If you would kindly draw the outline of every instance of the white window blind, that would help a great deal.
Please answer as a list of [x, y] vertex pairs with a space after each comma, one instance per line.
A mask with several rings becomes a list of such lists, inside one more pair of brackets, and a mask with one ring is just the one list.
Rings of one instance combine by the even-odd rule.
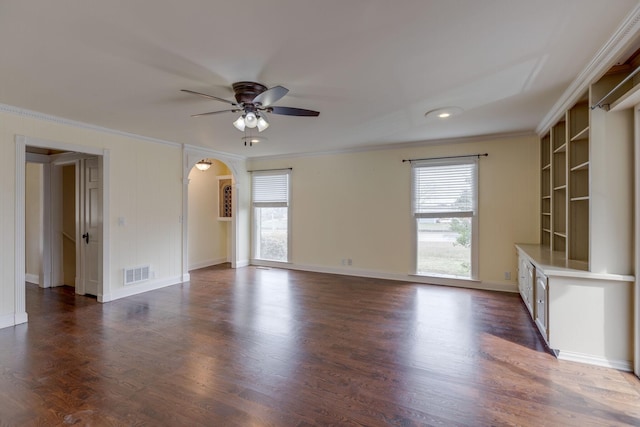
[[413, 186], [413, 215], [418, 218], [430, 218], [446, 216], [452, 217], [474, 216], [477, 208], [477, 160], [463, 160], [454, 162], [430, 161], [417, 162], [412, 164]]
[[252, 199], [254, 207], [287, 207], [289, 203], [289, 180], [290, 170], [285, 171], [255, 172], [252, 174]]

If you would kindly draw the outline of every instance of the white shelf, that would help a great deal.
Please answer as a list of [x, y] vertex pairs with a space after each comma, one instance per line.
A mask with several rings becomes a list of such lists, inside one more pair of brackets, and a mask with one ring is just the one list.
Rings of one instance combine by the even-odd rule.
[[589, 161], [585, 161], [587, 162], [582, 163], [571, 168], [570, 171], [575, 171], [584, 170], [588, 169], [589, 165]]
[[553, 151], [554, 154], [559, 153], [566, 152], [566, 143], [563, 144]]
[[545, 165], [542, 169], [543, 171], [545, 170], [549, 170], [551, 168], [551, 164], [549, 164]]
[[562, 190], [566, 190], [567, 185], [559, 185], [561, 186], [553, 187], [554, 191]]
[[573, 202], [578, 201], [587, 201], [589, 200], [589, 196], [582, 196], [580, 197], [574, 197], [569, 200]]
[[582, 140], [588, 139], [589, 127], [588, 125], [586, 128], [585, 128], [579, 132], [574, 136], [571, 139], [572, 142]]

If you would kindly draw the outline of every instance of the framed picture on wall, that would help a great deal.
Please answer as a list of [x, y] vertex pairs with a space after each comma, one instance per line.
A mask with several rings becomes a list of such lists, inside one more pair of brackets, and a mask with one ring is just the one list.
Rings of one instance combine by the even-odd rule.
[[232, 176], [218, 176], [218, 220], [229, 221], [232, 217], [233, 196]]

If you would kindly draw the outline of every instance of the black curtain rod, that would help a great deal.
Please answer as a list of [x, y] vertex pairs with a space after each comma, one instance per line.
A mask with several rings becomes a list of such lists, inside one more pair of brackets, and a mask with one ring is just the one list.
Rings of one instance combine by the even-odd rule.
[[254, 172], [260, 172], [277, 171], [288, 170], [292, 170], [292, 168], [290, 167], [288, 168], [276, 168], [272, 169], [254, 170], [248, 170], [247, 172], [251, 173]]
[[489, 153], [483, 153], [483, 154], [461, 155], [456, 156], [434, 157], [430, 158], [412, 159], [406, 159], [402, 160], [403, 163], [408, 162], [430, 160], [448, 159], [459, 158], [476, 157], [478, 158], [483, 157], [487, 157]]

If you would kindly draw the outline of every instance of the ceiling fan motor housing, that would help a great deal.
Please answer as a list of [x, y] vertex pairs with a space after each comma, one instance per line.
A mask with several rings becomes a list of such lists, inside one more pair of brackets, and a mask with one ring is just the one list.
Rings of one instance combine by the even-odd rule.
[[251, 104], [255, 97], [267, 90], [267, 87], [261, 84], [254, 82], [243, 81], [243, 82], [232, 83], [232, 87], [234, 91], [236, 101], [240, 104]]

